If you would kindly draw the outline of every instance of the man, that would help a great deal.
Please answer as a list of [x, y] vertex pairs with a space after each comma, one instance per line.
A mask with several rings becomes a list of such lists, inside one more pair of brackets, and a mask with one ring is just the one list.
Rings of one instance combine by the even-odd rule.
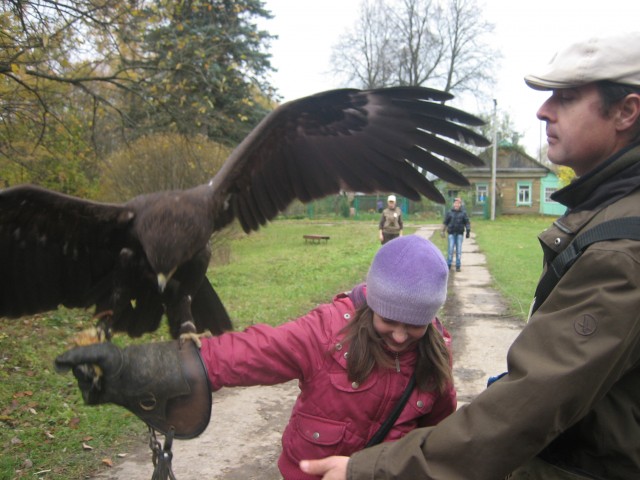
[[389, 195], [387, 199], [387, 207], [382, 211], [382, 215], [379, 224], [379, 238], [382, 245], [395, 238], [402, 236], [403, 225], [402, 216], [402, 212], [400, 208], [396, 206], [396, 195]]
[[[388, 479], [392, 478], [461, 479], [603, 479], [612, 480], [640, 478], [640, 266], [640, 242], [627, 239], [594, 243], [575, 262], [533, 314], [507, 355], [508, 372], [467, 405], [436, 426], [411, 432], [403, 439], [358, 452], [352, 456], [302, 462], [302, 468], [327, 480]], [[615, 37], [592, 39], [572, 45], [555, 56], [544, 72], [524, 78], [533, 89], [552, 91], [536, 115], [545, 122], [551, 162], [572, 168], [580, 177], [553, 197], [568, 207], [568, 212], [538, 237], [543, 245], [545, 265], [562, 252], [576, 235], [608, 219], [640, 215], [640, 48], [640, 32]]]
[[446, 230], [448, 234], [448, 251], [447, 262], [450, 270], [452, 265], [454, 248], [456, 253], [456, 271], [460, 273], [461, 267], [461, 253], [463, 238], [466, 229], [466, 238], [470, 237], [470, 222], [466, 213], [462, 207], [462, 203], [460, 198], [455, 198], [451, 209], [445, 217], [441, 234], [443, 238]]

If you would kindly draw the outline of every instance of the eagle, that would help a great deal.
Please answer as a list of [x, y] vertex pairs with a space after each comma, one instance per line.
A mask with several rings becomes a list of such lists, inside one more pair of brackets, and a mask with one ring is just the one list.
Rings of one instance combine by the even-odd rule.
[[210, 182], [188, 189], [143, 194], [123, 203], [102, 203], [67, 195], [33, 185], [21, 185], [0, 190], [0, 316], [15, 318], [64, 307], [95, 308], [95, 314], [110, 333], [120, 331], [134, 337], [156, 330], [165, 314], [173, 339], [183, 334], [209, 331], [216, 335], [233, 328], [228, 313], [207, 277], [211, 235], [237, 220], [247, 234], [265, 225], [296, 199], [305, 202], [341, 192], [394, 192], [417, 201], [423, 196], [443, 204], [444, 197], [427, 177], [427, 172], [454, 184], [468, 185], [468, 181], [446, 159], [470, 166], [484, 165], [478, 157], [460, 144], [484, 147], [490, 142], [471, 128], [484, 124], [480, 118], [445, 104], [454, 97], [449, 93], [422, 87], [395, 87], [369, 90], [341, 89], [323, 92], [282, 104], [267, 115], [232, 152]]

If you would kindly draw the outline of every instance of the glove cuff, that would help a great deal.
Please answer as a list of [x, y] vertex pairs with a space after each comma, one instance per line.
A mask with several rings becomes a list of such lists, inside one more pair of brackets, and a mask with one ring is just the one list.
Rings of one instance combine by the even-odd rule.
[[200, 435], [206, 428], [210, 420], [212, 404], [212, 396], [206, 368], [202, 360], [199, 350], [192, 341], [186, 341], [181, 346], [179, 341], [132, 346], [124, 349], [130, 368], [120, 374], [123, 385], [127, 385], [120, 396], [110, 400], [125, 407], [135, 414], [151, 427], [165, 435], [173, 428], [176, 439], [189, 439]]

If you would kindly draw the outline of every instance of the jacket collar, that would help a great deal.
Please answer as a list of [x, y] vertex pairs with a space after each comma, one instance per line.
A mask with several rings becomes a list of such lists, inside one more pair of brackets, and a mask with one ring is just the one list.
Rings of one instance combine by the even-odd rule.
[[574, 181], [566, 187], [552, 194], [552, 199], [566, 206], [572, 210], [592, 210], [596, 208], [601, 208], [628, 194], [640, 186], [640, 143], [634, 143], [622, 149], [590, 172]]
[[566, 187], [554, 193], [551, 198], [569, 207], [566, 213], [555, 221], [552, 226], [538, 236], [547, 262], [565, 248], [575, 235], [583, 229], [602, 209], [634, 191], [640, 188], [640, 144], [633, 144], [623, 149], [592, 171], [576, 180]]

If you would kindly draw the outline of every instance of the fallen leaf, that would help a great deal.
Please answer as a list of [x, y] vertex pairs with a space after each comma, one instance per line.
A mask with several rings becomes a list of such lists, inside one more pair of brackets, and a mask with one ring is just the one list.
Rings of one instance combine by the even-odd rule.
[[93, 450], [93, 447], [84, 442], [83, 441], [82, 446], [83, 450]]
[[113, 467], [113, 463], [111, 459], [107, 458], [103, 458], [101, 462], [109, 467]]
[[129, 454], [125, 453], [118, 453], [116, 456], [119, 458], [124, 458]]
[[20, 398], [22, 398], [26, 396], [32, 396], [34, 392], [30, 391], [21, 391], [23, 392], [18, 392], [14, 393], [12, 397], [15, 399]]

